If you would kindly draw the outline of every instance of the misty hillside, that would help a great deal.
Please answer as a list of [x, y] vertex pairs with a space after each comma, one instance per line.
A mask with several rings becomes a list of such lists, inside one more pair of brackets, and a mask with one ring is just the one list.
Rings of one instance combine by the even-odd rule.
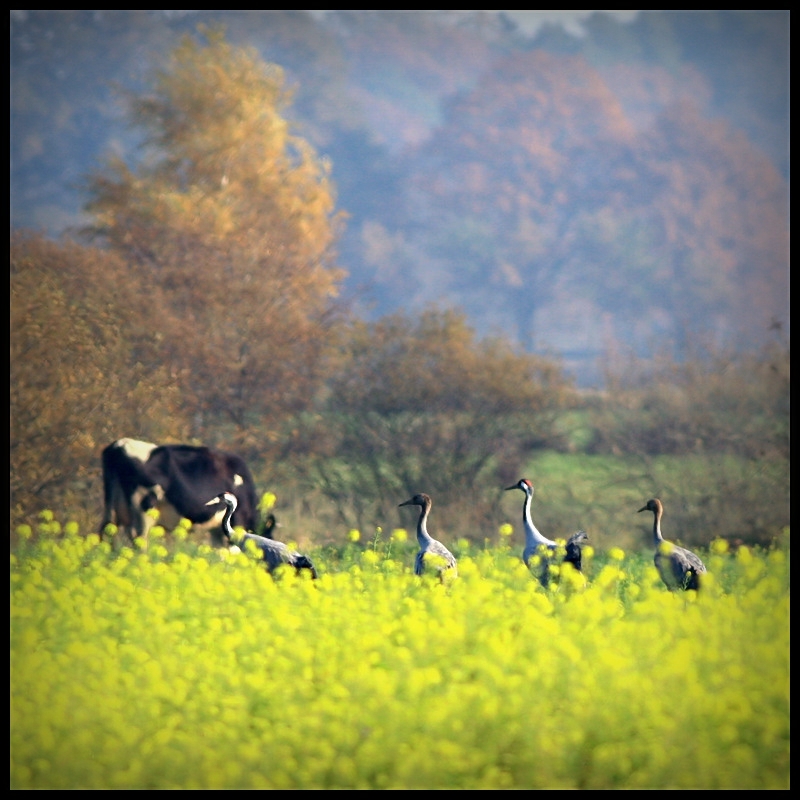
[[338, 250], [346, 299], [359, 315], [373, 320], [399, 309], [461, 307], [478, 333], [505, 335], [529, 351], [562, 356], [584, 386], [599, 382], [599, 359], [630, 351], [643, 355], [665, 348], [679, 355], [698, 340], [744, 349], [760, 345], [779, 329], [788, 332], [788, 90], [789, 22], [788, 11], [596, 13], [580, 21], [580, 29], [551, 23], [532, 29], [533, 12], [321, 12], [11, 11], [11, 227], [40, 229], [55, 237], [86, 221], [84, 179], [112, 153], [135, 164], [139, 142], [123, 122], [119, 93], [147, 88], [153, 70], [183, 34], [195, 34], [199, 25], [224, 25], [230, 42], [255, 48], [264, 60], [280, 65], [295, 94], [288, 115], [330, 166], [339, 208], [349, 216]]

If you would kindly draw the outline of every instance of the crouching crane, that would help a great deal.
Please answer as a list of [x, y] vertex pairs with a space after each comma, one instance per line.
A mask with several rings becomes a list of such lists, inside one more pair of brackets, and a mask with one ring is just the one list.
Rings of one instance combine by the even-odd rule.
[[[531, 517], [531, 503], [534, 491], [534, 487], [530, 480], [523, 478], [513, 485], [506, 487], [505, 491], [517, 489], [523, 491], [525, 495], [522, 518], [525, 535], [525, 546], [522, 556], [523, 562], [530, 568], [533, 557], [538, 554], [541, 559], [541, 567], [538, 571], [538, 577], [543, 587], [548, 588], [550, 581], [550, 565], [559, 547], [558, 543], [545, 537], [535, 526]], [[576, 570], [582, 573], [582, 544], [588, 541], [588, 536], [584, 531], [580, 530], [571, 535], [565, 544], [566, 553], [561, 564], [569, 564]]]
[[654, 563], [665, 585], [672, 591], [676, 589], [699, 591], [701, 581], [700, 576], [706, 572], [706, 567], [700, 558], [691, 551], [666, 540], [662, 536], [660, 523], [663, 512], [663, 504], [659, 499], [654, 498], [636, 512], [649, 511], [654, 513], [653, 534], [655, 550]]
[[279, 565], [289, 564], [297, 570], [306, 569], [310, 571], [312, 578], [317, 579], [317, 572], [312, 562], [307, 556], [292, 550], [285, 544], [275, 540], [249, 533], [240, 534], [235, 531], [230, 521], [237, 506], [237, 499], [233, 494], [226, 492], [209, 501], [206, 505], [225, 504], [227, 508], [223, 518], [222, 529], [230, 543], [234, 544], [244, 550], [247, 541], [253, 542], [261, 552], [263, 560], [271, 574]]

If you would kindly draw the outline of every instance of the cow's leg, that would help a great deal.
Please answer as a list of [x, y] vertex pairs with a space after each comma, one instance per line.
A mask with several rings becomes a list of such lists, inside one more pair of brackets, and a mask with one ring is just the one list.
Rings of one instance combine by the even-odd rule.
[[[138, 490], [134, 505], [137, 511], [137, 535], [147, 538], [151, 529], [156, 525], [161, 525], [167, 531], [172, 531], [178, 524], [181, 517], [166, 499], [164, 488], [157, 484], [148, 489], [142, 488]], [[158, 511], [157, 517], [148, 512], [153, 509]]]
[[155, 489], [160, 487], [147, 488], [145, 487], [139, 487], [134, 493], [131, 504], [132, 511], [131, 540], [148, 536], [150, 528], [156, 523], [151, 515], [146, 513], [149, 509], [157, 507], [157, 498]]
[[125, 498], [123, 490], [116, 481], [107, 486], [104, 511], [98, 532], [101, 542], [104, 538], [106, 526], [113, 523], [117, 528], [118, 535], [126, 535], [130, 520], [129, 501]]
[[118, 495], [111, 511], [106, 513], [103, 522], [103, 531], [108, 523], [116, 524], [117, 532], [113, 539], [119, 544], [132, 544], [134, 536], [134, 526], [130, 501]]

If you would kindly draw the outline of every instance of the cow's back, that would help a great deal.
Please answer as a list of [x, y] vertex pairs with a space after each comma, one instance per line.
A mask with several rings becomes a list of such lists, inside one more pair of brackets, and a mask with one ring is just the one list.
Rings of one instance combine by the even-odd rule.
[[230, 491], [237, 497], [238, 505], [231, 523], [251, 531], [255, 529], [257, 506], [255, 487], [251, 472], [242, 458], [235, 454], [202, 446], [182, 445], [162, 445], [153, 450], [145, 466], [148, 478], [163, 489], [165, 498], [177, 511], [180, 515], [191, 520], [193, 524], [203, 524], [212, 519], [218, 512], [206, 505], [209, 499]]

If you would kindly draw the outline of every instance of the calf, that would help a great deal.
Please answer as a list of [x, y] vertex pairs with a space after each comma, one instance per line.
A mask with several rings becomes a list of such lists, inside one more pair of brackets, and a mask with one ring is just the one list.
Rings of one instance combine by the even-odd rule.
[[124, 437], [112, 443], [103, 450], [102, 463], [105, 508], [100, 528], [101, 539], [107, 524], [114, 523], [129, 540], [146, 534], [153, 523], [145, 511], [156, 507], [160, 512], [159, 523], [167, 529], [175, 528], [180, 518], [188, 518], [195, 528], [208, 531], [214, 544], [222, 544], [221, 528], [223, 512], [206, 506], [208, 498], [227, 492], [234, 493], [238, 502], [232, 525], [254, 531], [258, 517], [255, 485], [249, 468], [237, 454], [202, 446], [178, 445], [157, 445]]

